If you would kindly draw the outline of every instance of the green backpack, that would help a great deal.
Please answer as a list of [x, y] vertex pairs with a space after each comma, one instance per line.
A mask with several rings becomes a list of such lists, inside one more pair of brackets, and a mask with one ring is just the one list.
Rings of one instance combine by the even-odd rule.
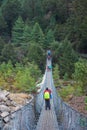
[[50, 99], [50, 94], [47, 90], [45, 93], [44, 91], [44, 99]]

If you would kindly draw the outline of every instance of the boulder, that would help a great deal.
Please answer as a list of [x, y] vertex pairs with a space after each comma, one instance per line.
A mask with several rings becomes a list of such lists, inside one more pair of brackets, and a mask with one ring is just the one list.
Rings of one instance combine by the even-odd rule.
[[5, 123], [9, 122], [10, 121], [10, 117], [8, 116], [3, 119]]
[[10, 111], [10, 107], [9, 109], [6, 105], [0, 105], [0, 111], [2, 112], [6, 111], [9, 112]]
[[2, 113], [1, 116], [3, 118], [9, 115], [9, 112], [6, 112], [6, 111]]

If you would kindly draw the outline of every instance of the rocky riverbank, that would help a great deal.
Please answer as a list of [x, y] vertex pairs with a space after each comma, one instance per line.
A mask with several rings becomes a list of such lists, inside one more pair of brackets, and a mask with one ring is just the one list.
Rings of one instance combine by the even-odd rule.
[[23, 93], [11, 93], [5, 90], [4, 91], [0, 90], [0, 119], [4, 119], [2, 120], [6, 123], [10, 121], [9, 120], [8, 115], [9, 115], [14, 112], [21, 108], [22, 107], [26, 104], [29, 103], [30, 98], [31, 100], [31, 95], [30, 95]]

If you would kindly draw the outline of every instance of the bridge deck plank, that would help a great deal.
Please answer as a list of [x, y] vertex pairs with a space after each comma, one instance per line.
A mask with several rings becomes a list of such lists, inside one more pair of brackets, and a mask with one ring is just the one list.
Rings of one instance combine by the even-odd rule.
[[36, 130], [59, 130], [58, 125], [58, 124], [55, 112], [53, 107], [53, 103], [51, 101], [51, 110], [45, 110], [44, 106], [40, 115], [39, 119]]

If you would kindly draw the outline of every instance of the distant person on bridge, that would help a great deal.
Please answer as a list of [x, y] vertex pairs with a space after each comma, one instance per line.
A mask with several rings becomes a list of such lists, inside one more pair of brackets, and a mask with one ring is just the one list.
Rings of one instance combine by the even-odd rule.
[[50, 111], [50, 106], [51, 108], [50, 104], [50, 100], [52, 97], [51, 91], [52, 90], [48, 89], [48, 87], [47, 87], [44, 92], [45, 105], [45, 107], [46, 111], [48, 107]]
[[47, 57], [49, 61], [51, 58], [51, 51], [49, 49], [47, 52]]
[[47, 52], [47, 55], [51, 56], [51, 51], [49, 49]]
[[51, 71], [52, 67], [50, 64], [48, 67], [47, 65], [47, 71]]

